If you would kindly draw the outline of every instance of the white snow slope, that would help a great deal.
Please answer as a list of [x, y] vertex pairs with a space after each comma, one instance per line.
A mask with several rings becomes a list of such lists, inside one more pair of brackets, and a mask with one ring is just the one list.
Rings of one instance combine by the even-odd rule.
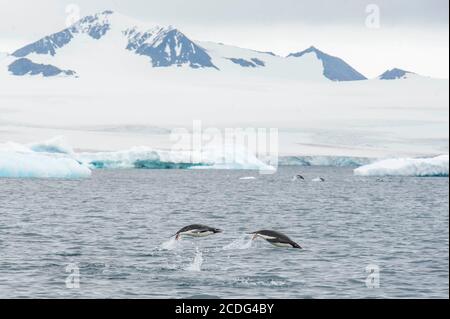
[[[51, 64], [66, 70], [75, 70], [78, 77], [13, 76], [6, 70], [15, 59], [10, 56], [0, 60], [0, 143], [11, 141], [24, 144], [61, 135], [69, 139], [76, 150], [93, 151], [118, 151], [141, 145], [156, 149], [170, 149], [173, 142], [167, 132], [178, 127], [191, 129], [193, 120], [201, 120], [205, 128], [214, 127], [220, 129], [241, 127], [279, 128], [279, 155], [374, 157], [372, 158], [434, 156], [448, 153], [448, 81], [421, 77], [387, 81], [375, 79], [363, 81], [333, 82], [323, 76], [323, 65], [313, 52], [298, 58], [292, 57], [286, 58], [221, 44], [194, 41], [211, 56], [211, 61], [217, 68], [192, 68], [187, 65], [164, 67], [153, 67], [149, 58], [124, 49], [128, 42], [123, 31], [138, 25], [139, 31], [154, 28], [115, 13], [111, 18], [111, 28], [99, 41], [84, 34], [79, 34], [53, 56], [32, 53], [29, 57], [34, 63]], [[249, 60], [253, 58], [264, 61], [265, 66], [246, 68], [232, 62], [230, 58]]]

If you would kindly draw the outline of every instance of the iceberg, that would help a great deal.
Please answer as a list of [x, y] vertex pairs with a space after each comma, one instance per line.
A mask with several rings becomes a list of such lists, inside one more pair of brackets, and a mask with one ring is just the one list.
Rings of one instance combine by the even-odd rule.
[[29, 145], [30, 149], [35, 152], [55, 153], [66, 154], [74, 154], [74, 152], [71, 146], [67, 143], [66, 139], [62, 136], [58, 136], [47, 141], [42, 142]]
[[182, 150], [156, 150], [145, 146], [141, 146], [122, 151], [110, 152], [80, 153], [74, 155], [78, 161], [93, 169], [130, 169], [134, 168], [141, 169], [228, 169], [259, 170], [270, 171], [275, 169], [261, 161], [257, 157], [250, 153], [240, 149], [218, 148], [210, 148], [200, 151], [195, 152]]
[[0, 151], [0, 177], [13, 178], [52, 178], [71, 179], [86, 178], [91, 175], [91, 170], [77, 162], [76, 160], [70, 158], [41, 153], [31, 152], [10, 152]]
[[370, 158], [361, 157], [339, 156], [286, 156], [280, 157], [279, 164], [281, 166], [317, 166], [340, 167], [357, 167], [369, 164], [373, 162], [374, 160]]
[[140, 169], [153, 169], [188, 168], [195, 165], [201, 165], [198, 163], [193, 163], [187, 159], [187, 155], [183, 157], [181, 153], [176, 156], [168, 151], [160, 151], [147, 147], [135, 147], [128, 150], [109, 152], [102, 152], [80, 153], [76, 155], [77, 160], [93, 169], [131, 169], [135, 168]]
[[24, 145], [11, 142], [0, 144], [0, 178], [50, 178], [73, 179], [86, 178], [91, 176], [91, 171], [87, 166], [83, 165], [75, 159], [71, 157], [73, 150], [65, 141], [63, 137], [58, 137], [45, 142], [28, 145]]
[[364, 176], [400, 176], [435, 177], [449, 177], [449, 155], [442, 155], [431, 158], [400, 158], [383, 160], [360, 167], [354, 170], [355, 175]]
[[32, 144], [24, 145], [11, 142], [0, 144], [0, 177], [15, 177], [20, 178], [24, 177], [47, 178], [82, 178], [91, 176], [91, 170], [101, 169], [227, 169], [258, 170], [268, 172], [274, 172], [275, 168], [266, 164], [249, 151], [238, 147], [212, 147], [203, 149], [199, 151], [177, 150], [157, 150], [146, 146], [134, 147], [128, 150], [105, 152], [74, 152], [73, 148], [67, 143], [63, 137], [57, 137], [46, 141]]
[[[258, 170], [262, 172], [273, 173], [277, 169], [244, 148], [229, 145], [204, 148], [198, 151], [182, 150], [159, 150], [144, 146], [131, 148], [127, 150], [104, 152], [75, 152], [63, 137], [57, 137], [47, 141], [30, 144], [20, 144], [11, 142], [0, 144], [0, 177], [19, 178], [85, 178], [91, 176], [92, 170], [101, 169], [221, 169], [244, 170]], [[433, 158], [406, 158], [388, 159], [374, 162], [374, 159], [366, 158], [335, 156], [317, 156], [281, 157], [277, 164], [281, 166], [314, 166], [357, 167], [353, 174], [361, 176], [448, 176], [449, 166], [449, 155], [444, 155]]]

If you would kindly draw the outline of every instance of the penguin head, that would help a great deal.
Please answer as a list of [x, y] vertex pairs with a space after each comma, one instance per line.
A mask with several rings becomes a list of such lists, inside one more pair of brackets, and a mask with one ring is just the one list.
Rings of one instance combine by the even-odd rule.
[[296, 243], [294, 243], [292, 244], [293, 248], [299, 249], [303, 249], [302, 248], [299, 244]]

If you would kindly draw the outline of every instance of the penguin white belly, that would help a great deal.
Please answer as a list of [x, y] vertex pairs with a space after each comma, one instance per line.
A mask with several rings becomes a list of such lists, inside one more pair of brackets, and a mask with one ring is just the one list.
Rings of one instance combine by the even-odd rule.
[[213, 234], [213, 232], [209, 231], [204, 232], [200, 232], [195, 230], [191, 230], [181, 234], [194, 237], [205, 237]]
[[277, 247], [284, 248], [292, 248], [292, 245], [287, 243], [271, 242], [271, 244]]

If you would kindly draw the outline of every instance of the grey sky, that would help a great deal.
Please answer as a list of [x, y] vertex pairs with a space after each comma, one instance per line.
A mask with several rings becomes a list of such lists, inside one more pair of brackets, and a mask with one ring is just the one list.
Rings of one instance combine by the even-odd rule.
[[[388, 68], [399, 67], [427, 75], [448, 78], [448, 20], [449, 0], [308, 0], [159, 0], [41, 0], [37, 1], [23, 0], [0, 0], [0, 51], [11, 51], [28, 42], [64, 28], [66, 17], [65, 9], [68, 4], [76, 4], [80, 7], [82, 16], [106, 9], [111, 9], [141, 20], [148, 20], [163, 24], [174, 24], [191, 38], [221, 42], [260, 50], [271, 51], [284, 55], [314, 45], [329, 53], [342, 57], [367, 76], [375, 76]], [[367, 4], [377, 4], [380, 10], [380, 28], [368, 28], [365, 23], [367, 16], [366, 10]]]

